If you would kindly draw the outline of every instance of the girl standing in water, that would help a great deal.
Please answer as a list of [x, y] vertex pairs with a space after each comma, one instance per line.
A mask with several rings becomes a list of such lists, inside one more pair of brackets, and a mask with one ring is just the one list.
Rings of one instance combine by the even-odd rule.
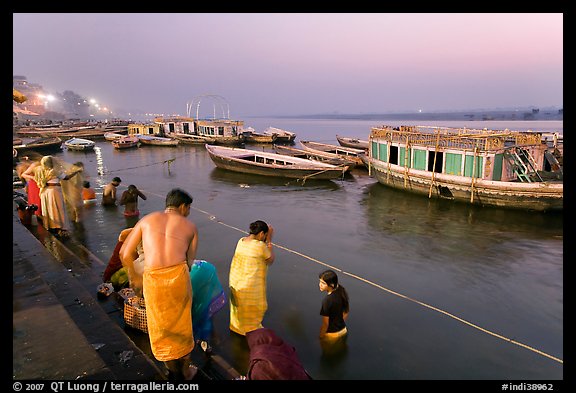
[[331, 341], [345, 336], [347, 332], [345, 321], [349, 313], [349, 300], [347, 292], [344, 287], [338, 284], [338, 276], [333, 270], [326, 270], [319, 274], [319, 288], [321, 292], [328, 292], [322, 302], [320, 313], [322, 320], [319, 337], [324, 340]]

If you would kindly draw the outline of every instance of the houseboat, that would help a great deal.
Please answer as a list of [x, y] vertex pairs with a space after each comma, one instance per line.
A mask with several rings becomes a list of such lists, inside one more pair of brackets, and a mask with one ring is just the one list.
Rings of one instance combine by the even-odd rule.
[[563, 210], [563, 170], [554, 164], [547, 147], [542, 141], [541, 133], [528, 131], [455, 129], [425, 126], [373, 127], [370, 134], [368, 154], [364, 158], [370, 174], [385, 186], [420, 194], [433, 198], [443, 198], [485, 206], [492, 206], [540, 211]]

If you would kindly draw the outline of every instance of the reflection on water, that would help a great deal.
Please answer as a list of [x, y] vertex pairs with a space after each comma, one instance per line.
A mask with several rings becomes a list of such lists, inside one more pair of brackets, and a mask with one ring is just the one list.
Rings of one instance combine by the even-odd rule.
[[266, 176], [228, 171], [220, 168], [214, 168], [210, 174], [211, 179], [217, 181], [230, 184], [241, 187], [262, 186], [271, 186], [277, 188], [281, 188], [285, 191], [292, 191], [304, 189], [308, 190], [313, 189], [322, 189], [333, 190], [338, 189], [338, 185], [335, 181], [329, 180], [320, 180], [308, 179], [304, 181], [301, 179], [294, 179], [279, 177]]
[[539, 239], [546, 238], [563, 238], [563, 212], [531, 212], [490, 207], [483, 207], [441, 199], [429, 198], [386, 187], [378, 183], [374, 183], [366, 188], [364, 196], [360, 203], [366, 207], [367, 222], [375, 229], [394, 235], [411, 234], [439, 236], [443, 239], [477, 239], [498, 234], [505, 236], [514, 236], [521, 235]]

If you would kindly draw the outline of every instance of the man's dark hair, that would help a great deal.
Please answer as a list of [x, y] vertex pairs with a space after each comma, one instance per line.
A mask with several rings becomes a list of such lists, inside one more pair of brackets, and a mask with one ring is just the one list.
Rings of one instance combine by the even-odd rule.
[[178, 207], [183, 204], [188, 205], [192, 204], [193, 200], [192, 196], [190, 196], [187, 192], [183, 190], [178, 188], [174, 188], [168, 192], [166, 198], [165, 207]]
[[121, 178], [119, 177], [115, 177], [111, 180], [114, 182], [121, 183]]

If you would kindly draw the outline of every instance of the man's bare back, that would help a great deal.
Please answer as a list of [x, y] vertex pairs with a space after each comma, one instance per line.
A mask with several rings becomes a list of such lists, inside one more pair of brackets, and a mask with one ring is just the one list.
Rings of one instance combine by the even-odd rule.
[[123, 255], [129, 253], [134, 260], [139, 256], [134, 251], [141, 239], [145, 257], [144, 270], [161, 268], [186, 263], [191, 266], [195, 258], [198, 238], [196, 225], [190, 221], [176, 208], [168, 208], [163, 212], [156, 212], [148, 214], [137, 223], [130, 235], [126, 240], [122, 248]]

